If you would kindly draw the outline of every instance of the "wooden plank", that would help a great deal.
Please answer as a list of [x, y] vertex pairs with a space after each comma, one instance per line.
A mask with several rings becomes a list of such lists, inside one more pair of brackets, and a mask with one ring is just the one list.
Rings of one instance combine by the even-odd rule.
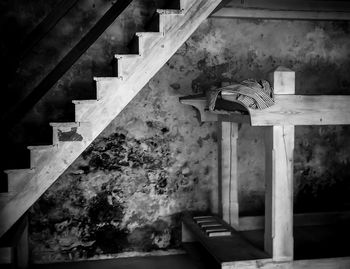
[[265, 251], [273, 255], [273, 259], [278, 261], [285, 260], [293, 260], [293, 162], [294, 140], [294, 126], [273, 126], [266, 129], [265, 148], [265, 182], [266, 186], [265, 211]]
[[69, 69], [80, 57], [99, 37], [115, 20], [128, 6], [132, 0], [127, 0], [125, 1], [118, 1], [114, 4], [111, 7], [96, 24], [65, 56], [47, 76], [22, 100], [13, 107], [1, 120], [9, 127], [12, 126], [20, 120], [56, 83]]
[[[265, 223], [264, 250], [272, 255], [273, 261], [286, 261], [293, 260], [294, 243], [293, 242], [293, 164], [294, 142], [294, 125], [275, 125], [265, 130]], [[294, 94], [295, 90], [294, 72], [285, 68], [279, 67], [272, 74], [272, 83], [274, 88], [274, 92], [283, 96], [287, 94]]]
[[310, 260], [301, 260], [282, 262], [277, 262], [270, 260], [242, 261], [236, 262], [224, 263], [221, 268], [224, 269], [315, 269], [313, 268], [322, 269], [350, 269], [350, 257], [341, 257], [339, 258], [318, 259]]
[[[293, 218], [294, 226], [295, 227], [314, 226], [318, 226], [329, 225], [343, 223], [350, 223], [350, 211], [345, 211], [343, 212], [320, 212], [312, 213], [294, 214]], [[239, 218], [239, 231], [260, 230], [264, 229], [264, 224], [265, 220], [264, 216], [245, 216]]]
[[345, 12], [337, 11], [339, 12], [323, 11], [292, 11], [270, 10], [263, 10], [255, 8], [238, 8], [224, 7], [210, 16], [216, 18], [229, 18], [252, 19], [264, 19], [287, 20], [324, 20], [339, 21], [337, 20], [345, 21], [350, 20], [350, 12]]
[[240, 123], [249, 123], [253, 126], [291, 125], [345, 125], [350, 124], [350, 96], [345, 95], [287, 95], [275, 94], [275, 104], [272, 106], [263, 110], [248, 109], [250, 115], [222, 114], [219, 112], [216, 114], [209, 112], [206, 108], [206, 99], [204, 96], [191, 99], [184, 99], [180, 100], [181, 103], [194, 106], [200, 113], [201, 117], [201, 121], [228, 121]]
[[264, 0], [230, 0], [225, 3], [226, 8], [227, 7], [255, 8], [275, 10], [290, 10], [313, 11], [350, 11], [350, 5], [349, 1], [325, 0]]
[[253, 126], [291, 125], [345, 125], [350, 124], [350, 96], [345, 95], [287, 95], [275, 94], [275, 104], [272, 106], [263, 110], [248, 109], [250, 114], [250, 115], [225, 114], [221, 114], [218, 112], [215, 114], [206, 110], [206, 99], [204, 96], [191, 99], [184, 99], [180, 100], [181, 103], [194, 106], [200, 113], [201, 117], [201, 121], [228, 121], [240, 123], [249, 123]]
[[349, 269], [350, 267], [350, 257], [343, 257], [339, 258], [320, 259], [310, 260], [298, 260], [293, 262], [293, 269], [309, 269], [313, 268], [322, 269]]
[[238, 233], [233, 229], [226, 223], [221, 221], [224, 227], [231, 229], [231, 236], [217, 237], [209, 237], [204, 233], [201, 230], [197, 224], [192, 220], [190, 216], [186, 216], [183, 220], [184, 225], [186, 225], [197, 239], [219, 263], [222, 263], [235, 261], [252, 260], [267, 259], [269, 258], [267, 254], [261, 250], [258, 249], [252, 245]]
[[239, 227], [239, 214], [238, 193], [237, 156], [237, 149], [238, 127], [238, 123], [225, 122], [221, 122], [220, 125], [221, 131], [221, 135], [220, 144], [219, 144], [221, 156], [220, 155], [221, 160], [219, 168], [220, 181], [221, 191], [222, 219], [236, 229]]
[[215, 121], [235, 122], [238, 123], [250, 123], [250, 119], [249, 115], [242, 115], [235, 113], [225, 113], [218, 111], [220, 112], [213, 112], [209, 111], [207, 103], [207, 99], [206, 96], [202, 95], [190, 95], [192, 96], [187, 96], [179, 98], [180, 103], [187, 105], [191, 105], [192, 106], [198, 110], [200, 114], [200, 122]]
[[346, 1], [279, 1], [275, 0], [271, 1], [264, 0], [260, 1], [256, 0], [232, 0], [222, 8], [215, 11], [211, 16], [218, 18], [243, 18], [266, 19], [282, 19], [305, 20], [350, 20], [350, 4]]
[[343, 125], [350, 124], [350, 96], [318, 95], [313, 96], [297, 95], [283, 95], [275, 94], [275, 104], [272, 106], [263, 110], [255, 110], [249, 109], [251, 117], [251, 125], [254, 126], [289, 125]]
[[282, 66], [278, 66], [274, 71], [269, 74], [269, 80], [273, 85], [273, 90], [274, 94], [284, 95], [287, 94], [295, 94], [295, 72], [288, 68]]
[[214, 121], [218, 121], [218, 115], [209, 112], [206, 97], [202, 95], [196, 95], [192, 96], [188, 96], [179, 98], [180, 103], [187, 105], [190, 105], [197, 109], [200, 115], [200, 120], [201, 122]]

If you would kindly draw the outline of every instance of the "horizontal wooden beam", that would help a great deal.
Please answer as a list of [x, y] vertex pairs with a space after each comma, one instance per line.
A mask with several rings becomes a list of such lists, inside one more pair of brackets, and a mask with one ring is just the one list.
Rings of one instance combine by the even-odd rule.
[[190, 96], [182, 97], [179, 99], [180, 103], [192, 106], [196, 108], [200, 114], [200, 120], [201, 122], [212, 121], [218, 121], [218, 115], [213, 113], [209, 112], [208, 108], [207, 103], [206, 97], [202, 95], [193, 95], [195, 96]]
[[251, 125], [254, 126], [289, 125], [345, 125], [350, 124], [350, 96], [318, 95], [311, 96], [305, 95], [275, 95], [275, 104], [268, 108], [261, 110], [248, 109], [251, 117]]
[[211, 16], [213, 17], [240, 18], [271, 19], [282, 19], [305, 20], [350, 20], [350, 3], [347, 1], [282, 1], [274, 0], [270, 1], [264, 0], [259, 1], [257, 0], [232, 0], [220, 9], [216, 10]]
[[243, 115], [232, 113], [223, 113], [219, 111], [214, 113], [209, 111], [207, 107], [207, 102], [205, 96], [192, 96], [179, 99], [182, 104], [190, 105], [199, 110], [201, 121], [229, 121], [241, 123], [249, 123], [253, 126], [291, 125], [346, 125], [350, 124], [350, 96], [332, 95], [275, 95], [275, 104], [268, 108], [261, 110], [248, 109], [250, 115]]
[[[350, 223], [350, 211], [345, 211], [343, 212], [324, 212], [310, 213], [294, 214], [294, 226], [299, 227], [325, 225], [329, 225], [343, 223]], [[264, 229], [264, 216], [244, 216], [239, 218], [239, 231], [260, 230]]]
[[223, 263], [221, 267], [223, 269], [238, 269], [236, 268], [245, 269], [311, 269], [315, 268], [320, 269], [346, 269], [350, 268], [350, 257], [342, 257], [338, 258], [317, 259], [303, 260], [298, 260], [286, 262], [276, 262], [271, 259], [259, 260], [251, 260], [232, 262]]
[[350, 2], [346, 0], [286, 0], [229, 0], [224, 3], [224, 7], [233, 7], [256, 8], [263, 8], [277, 10], [295, 10], [318, 11], [350, 11]]

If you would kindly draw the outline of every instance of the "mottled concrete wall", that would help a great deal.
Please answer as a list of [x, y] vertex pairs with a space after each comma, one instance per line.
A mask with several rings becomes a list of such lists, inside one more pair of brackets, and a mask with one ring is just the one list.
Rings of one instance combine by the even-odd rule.
[[[202, 25], [99, 137], [57, 181], [32, 208], [30, 231], [31, 247], [34, 261], [54, 261], [84, 258], [112, 253], [132, 253], [131, 255], [158, 250], [170, 251], [179, 247], [181, 213], [185, 210], [202, 211], [210, 210], [215, 211], [217, 207], [217, 136], [215, 123], [199, 123], [197, 113], [192, 107], [181, 105], [178, 101], [179, 96], [200, 93], [225, 81], [237, 81], [249, 78], [266, 78], [269, 71], [280, 64], [296, 70], [297, 82], [297, 93], [349, 94], [350, 46], [349, 23], [218, 19], [209, 19]], [[335, 210], [349, 208], [349, 141], [350, 127], [296, 127], [295, 186], [296, 211]], [[125, 45], [135, 31], [141, 29], [150, 16], [154, 1], [136, 1], [135, 6], [113, 25], [75, 65], [34, 110], [25, 122], [26, 126], [67, 117], [69, 98], [86, 97], [93, 88], [91, 80], [92, 75], [110, 75], [109, 63], [113, 53], [126, 51]], [[264, 153], [262, 136], [263, 128], [251, 128], [242, 124], [239, 133], [239, 195], [241, 215], [263, 214], [264, 202]], [[34, 134], [19, 127], [17, 141], [34, 141]], [[74, 19], [63, 28], [72, 27]], [[101, 1], [101, 11], [105, 2]]]

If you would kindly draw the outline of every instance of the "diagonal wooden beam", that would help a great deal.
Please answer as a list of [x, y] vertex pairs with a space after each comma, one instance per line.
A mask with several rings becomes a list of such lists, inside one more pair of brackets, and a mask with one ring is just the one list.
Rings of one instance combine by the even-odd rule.
[[22, 118], [55, 84], [69, 69], [81, 56], [100, 36], [115, 20], [128, 6], [133, 0], [119, 0], [110, 8], [96, 24], [80, 41], [56, 66], [39, 84], [36, 88], [31, 91], [23, 100], [18, 103], [2, 118], [2, 121], [9, 129]]

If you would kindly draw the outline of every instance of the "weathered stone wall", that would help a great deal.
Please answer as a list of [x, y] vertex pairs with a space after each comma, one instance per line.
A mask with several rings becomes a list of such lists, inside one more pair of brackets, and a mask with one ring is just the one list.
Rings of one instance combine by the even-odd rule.
[[[181, 213], [186, 210], [204, 211], [217, 209], [217, 135], [215, 123], [199, 123], [196, 110], [178, 103], [178, 97], [202, 92], [225, 81], [238, 81], [248, 78], [265, 79], [269, 71], [279, 65], [284, 65], [296, 71], [298, 94], [349, 94], [350, 46], [349, 23], [220, 19], [207, 19], [191, 37], [98, 138], [36, 203], [31, 211], [30, 237], [33, 260], [50, 262], [99, 256], [112, 253], [128, 253], [132, 255], [158, 250], [170, 251], [179, 247]], [[333, 127], [296, 127], [295, 184], [295, 207], [297, 212], [312, 211], [340, 210], [350, 207], [349, 190], [349, 140], [350, 128], [343, 126]], [[66, 111], [66, 106], [60, 106], [60, 101], [72, 97], [74, 91], [84, 94], [85, 89], [91, 87], [91, 75], [106, 75], [111, 55], [116, 52], [125, 51], [126, 40], [150, 17], [149, 6], [137, 1], [134, 8], [130, 10], [104, 34], [61, 81], [36, 109], [29, 122], [41, 122], [42, 117], [60, 119]], [[241, 215], [263, 214], [264, 202], [264, 169], [263, 128], [251, 128], [242, 124], [239, 131], [239, 195]], [[48, 107], [54, 107], [54, 115], [46, 114]]]

